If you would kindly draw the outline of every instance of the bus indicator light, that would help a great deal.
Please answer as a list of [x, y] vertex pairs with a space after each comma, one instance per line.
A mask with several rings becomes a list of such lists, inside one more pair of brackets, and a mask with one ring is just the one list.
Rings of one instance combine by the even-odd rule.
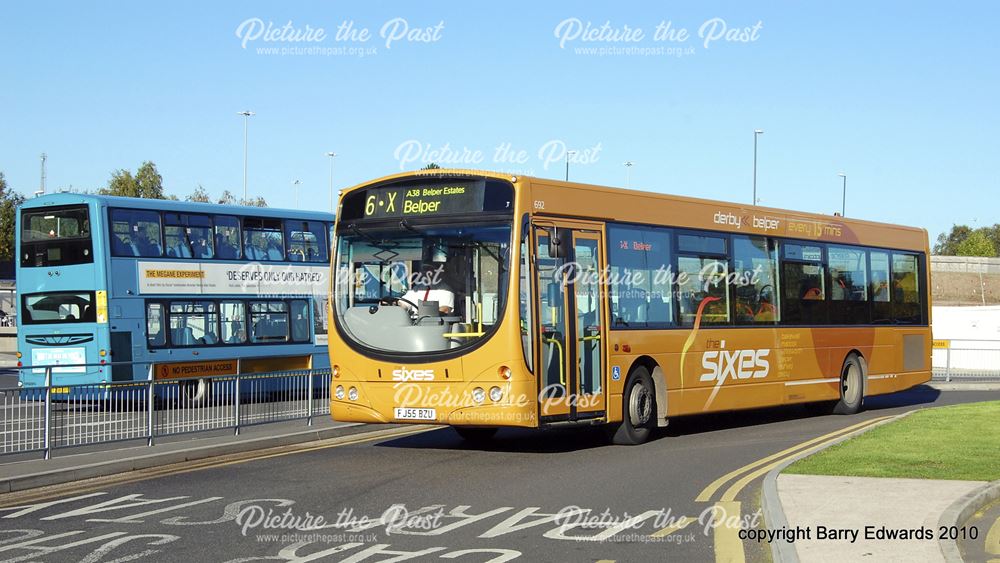
[[332, 368], [332, 376], [335, 378], [339, 378], [339, 365], [334, 365]]
[[509, 380], [512, 376], [512, 372], [510, 368], [506, 366], [501, 366], [498, 370], [498, 374], [501, 378], [505, 380]]

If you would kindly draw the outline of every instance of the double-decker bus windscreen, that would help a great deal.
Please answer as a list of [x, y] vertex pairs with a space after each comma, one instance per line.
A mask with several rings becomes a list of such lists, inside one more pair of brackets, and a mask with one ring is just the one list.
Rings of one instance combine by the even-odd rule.
[[398, 353], [438, 352], [468, 346], [479, 341], [489, 334], [502, 313], [508, 280], [511, 225], [507, 222], [413, 227], [405, 224], [379, 229], [353, 229], [337, 234], [335, 314], [346, 337], [374, 350]]
[[91, 225], [87, 205], [41, 209], [26, 209], [21, 214], [21, 243], [20, 254], [22, 267], [38, 267], [80, 264], [93, 262], [91, 235]]

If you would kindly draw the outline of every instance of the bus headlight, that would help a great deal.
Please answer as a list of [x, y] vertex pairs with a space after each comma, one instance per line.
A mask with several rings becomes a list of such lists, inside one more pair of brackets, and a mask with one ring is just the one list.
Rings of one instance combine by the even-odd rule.
[[492, 386], [489, 391], [489, 395], [490, 399], [494, 402], [499, 402], [503, 396], [503, 392], [501, 388], [496, 386]]
[[487, 393], [480, 387], [475, 387], [471, 393], [473, 401], [478, 404], [482, 403], [485, 399]]
[[339, 385], [335, 388], [335, 396], [337, 400], [343, 400], [345, 395], [345, 391], [343, 386]]
[[357, 388], [353, 387], [351, 387], [348, 392], [348, 399], [351, 401], [356, 401], [358, 398], [359, 394]]

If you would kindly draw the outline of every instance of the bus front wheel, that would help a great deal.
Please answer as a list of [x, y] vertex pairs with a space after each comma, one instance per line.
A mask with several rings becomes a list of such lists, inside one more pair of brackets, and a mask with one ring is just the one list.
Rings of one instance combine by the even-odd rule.
[[631, 372], [627, 381], [623, 395], [623, 421], [616, 426], [612, 425], [609, 429], [612, 442], [619, 445], [638, 445], [647, 441], [655, 424], [656, 409], [655, 398], [655, 391], [649, 371], [645, 367], [639, 366]]
[[463, 440], [473, 443], [483, 443], [492, 439], [497, 432], [498, 428], [465, 427], [457, 426], [454, 429]]

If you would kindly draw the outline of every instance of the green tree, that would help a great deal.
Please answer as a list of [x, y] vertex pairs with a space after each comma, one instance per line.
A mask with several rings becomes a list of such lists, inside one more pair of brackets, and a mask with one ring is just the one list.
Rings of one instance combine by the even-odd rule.
[[22, 194], [8, 189], [4, 173], [0, 171], [0, 261], [12, 260], [15, 255], [15, 222], [17, 207], [26, 200]]
[[257, 198], [242, 202], [243, 206], [244, 205], [263, 208], [268, 206], [267, 202], [265, 201], [263, 197], [258, 196]]
[[953, 225], [951, 231], [947, 233], [941, 233], [938, 237], [932, 253], [939, 255], [956, 255], [958, 247], [972, 232], [971, 228], [965, 225]]
[[211, 203], [211, 198], [207, 191], [199, 184], [192, 194], [188, 195], [185, 199], [187, 201], [194, 202]]
[[235, 205], [238, 203], [237, 199], [233, 193], [229, 190], [224, 190], [217, 203], [221, 205]]
[[996, 249], [993, 243], [987, 235], [984, 229], [977, 229], [966, 238], [957, 246], [955, 254], [959, 256], [967, 256], [990, 257], [996, 256]]
[[421, 170], [428, 170], [441, 169], [441, 166], [433, 162], [432, 162], [421, 168]]
[[154, 199], [167, 199], [164, 193], [162, 177], [157, 170], [155, 164], [150, 161], [144, 161], [134, 175], [128, 170], [122, 169], [114, 171], [106, 187], [99, 190], [101, 194], [108, 195]]

